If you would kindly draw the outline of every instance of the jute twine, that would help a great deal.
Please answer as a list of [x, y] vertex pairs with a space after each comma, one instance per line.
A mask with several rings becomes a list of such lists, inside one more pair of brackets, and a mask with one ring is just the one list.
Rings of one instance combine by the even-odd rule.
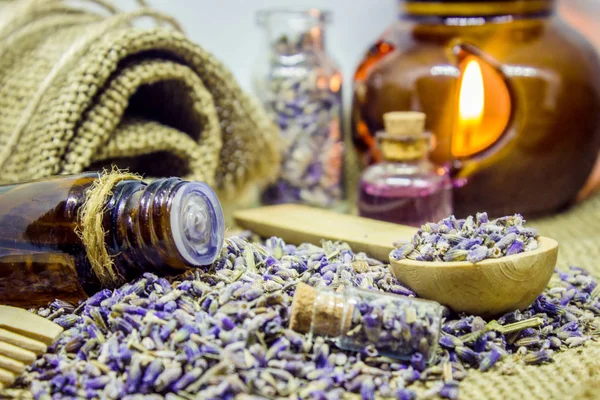
[[115, 267], [113, 261], [106, 248], [105, 241], [106, 233], [103, 226], [103, 222], [106, 205], [113, 193], [113, 189], [118, 182], [126, 180], [142, 180], [141, 176], [114, 168], [110, 172], [106, 170], [101, 173], [99, 177], [87, 191], [85, 203], [81, 208], [79, 218], [80, 224], [77, 229], [77, 234], [81, 238], [86, 250], [87, 257], [93, 271], [103, 287], [108, 288], [114, 288], [123, 284], [124, 279]]

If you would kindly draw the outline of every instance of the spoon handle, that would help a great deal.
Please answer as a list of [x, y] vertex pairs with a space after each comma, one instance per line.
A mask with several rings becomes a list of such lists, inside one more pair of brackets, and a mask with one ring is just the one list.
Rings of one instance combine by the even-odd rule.
[[398, 241], [410, 241], [413, 235], [417, 232], [416, 228], [349, 215], [302, 205], [287, 204], [263, 207], [241, 211], [234, 214], [235, 223], [245, 229], [249, 229], [263, 237], [277, 236], [283, 239], [288, 243], [297, 245], [306, 242], [319, 245], [323, 239], [348, 243], [355, 252], [365, 252], [376, 259], [387, 263], [389, 254], [394, 248], [392, 244]]

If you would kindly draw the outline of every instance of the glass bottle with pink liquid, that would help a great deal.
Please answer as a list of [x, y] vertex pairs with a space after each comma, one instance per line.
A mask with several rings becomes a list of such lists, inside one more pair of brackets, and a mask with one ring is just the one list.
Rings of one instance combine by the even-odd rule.
[[438, 221], [452, 214], [452, 185], [448, 169], [431, 163], [427, 157], [431, 147], [431, 136], [424, 132], [425, 114], [418, 112], [393, 112], [384, 114], [385, 131], [376, 135], [383, 158], [382, 162], [369, 167], [363, 172], [359, 183], [358, 204], [359, 214], [364, 217], [400, 224], [418, 227], [425, 223]]

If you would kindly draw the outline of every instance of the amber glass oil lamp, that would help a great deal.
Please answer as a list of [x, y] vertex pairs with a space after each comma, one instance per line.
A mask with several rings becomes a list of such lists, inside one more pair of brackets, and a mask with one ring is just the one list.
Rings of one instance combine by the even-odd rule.
[[465, 216], [483, 210], [498, 216], [519, 212], [531, 217], [559, 211], [572, 202], [589, 177], [600, 149], [600, 61], [593, 47], [581, 36], [557, 17], [554, 0], [504, 0], [500, 1], [466, 0], [408, 0], [400, 2], [400, 17], [369, 50], [355, 73], [352, 121], [353, 140], [364, 167], [382, 160], [373, 137], [383, 126], [383, 114], [395, 111], [421, 111], [427, 115], [427, 129], [435, 135], [437, 146], [431, 157], [435, 163], [451, 165], [455, 184], [454, 209], [458, 216]]

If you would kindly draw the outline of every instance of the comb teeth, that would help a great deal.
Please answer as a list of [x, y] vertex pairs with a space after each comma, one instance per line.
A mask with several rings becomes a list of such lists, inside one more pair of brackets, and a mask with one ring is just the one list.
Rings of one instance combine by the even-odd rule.
[[46, 319], [22, 309], [8, 306], [0, 306], [0, 390], [13, 384], [16, 379], [25, 369], [30, 364], [47, 351], [47, 346], [53, 343], [63, 330], [60, 326]]
[[25, 369], [26, 365], [23, 363], [14, 359], [0, 355], [0, 368], [18, 374], [22, 373]]
[[43, 343], [37, 340], [18, 334], [0, 328], [0, 342], [2, 342], [13, 345], [32, 352], [38, 355], [45, 353], [47, 350], [47, 346]]

